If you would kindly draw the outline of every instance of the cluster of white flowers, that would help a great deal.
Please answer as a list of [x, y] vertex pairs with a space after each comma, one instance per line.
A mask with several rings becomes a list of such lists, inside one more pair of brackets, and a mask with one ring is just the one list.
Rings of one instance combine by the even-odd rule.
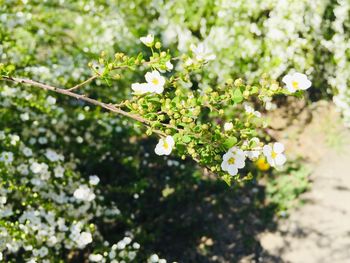
[[263, 145], [258, 138], [254, 137], [249, 142], [245, 141], [244, 146], [249, 146], [250, 149], [244, 151], [235, 146], [231, 148], [224, 154], [222, 158], [221, 169], [229, 174], [229, 175], [234, 176], [238, 174], [239, 170], [245, 167], [246, 157], [253, 161], [257, 160], [261, 154], [263, 154], [270, 166], [278, 168], [284, 165], [286, 161], [285, 155], [283, 154], [284, 150], [284, 144], [277, 142], [271, 145]]

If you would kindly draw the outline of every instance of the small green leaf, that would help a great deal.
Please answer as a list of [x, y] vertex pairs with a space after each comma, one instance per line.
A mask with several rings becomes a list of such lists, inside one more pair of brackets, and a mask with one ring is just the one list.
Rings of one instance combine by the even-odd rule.
[[226, 174], [222, 176], [222, 179], [226, 182], [228, 186], [231, 186], [231, 181], [232, 177], [228, 174]]
[[243, 95], [240, 89], [238, 88], [236, 89], [235, 90], [233, 94], [233, 100], [235, 103], [239, 103], [243, 101]]
[[237, 142], [237, 138], [232, 136], [232, 137], [229, 138], [224, 141], [223, 145], [224, 145], [226, 149], [228, 149], [234, 146]]
[[182, 139], [183, 142], [185, 143], [189, 143], [191, 141], [191, 137], [187, 135], [184, 135]]
[[253, 86], [250, 92], [250, 94], [254, 94], [258, 93], [259, 90], [257, 86]]

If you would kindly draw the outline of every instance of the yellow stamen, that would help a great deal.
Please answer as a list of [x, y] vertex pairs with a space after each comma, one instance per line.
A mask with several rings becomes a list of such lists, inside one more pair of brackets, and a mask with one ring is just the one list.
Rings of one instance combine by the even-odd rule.
[[154, 85], [158, 85], [159, 84], [159, 80], [155, 78], [153, 80], [152, 78], [152, 82]]
[[299, 87], [299, 83], [296, 81], [292, 81], [292, 86], [296, 89], [300, 88]]
[[228, 165], [229, 164], [231, 165], [235, 163], [235, 158], [231, 157], [228, 161]]
[[274, 160], [277, 156], [277, 153], [273, 151], [272, 150], [271, 156]]
[[165, 141], [167, 140], [163, 140], [163, 146], [166, 150], [167, 149], [169, 148], [169, 144]]

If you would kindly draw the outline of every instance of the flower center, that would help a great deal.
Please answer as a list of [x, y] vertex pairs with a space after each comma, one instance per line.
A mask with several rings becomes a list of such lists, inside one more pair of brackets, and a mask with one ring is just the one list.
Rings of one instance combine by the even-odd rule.
[[271, 156], [274, 160], [277, 156], [277, 153], [273, 151], [272, 150]]
[[158, 85], [159, 84], [159, 80], [157, 78], [153, 78], [155, 79], [152, 79], [152, 83], [155, 85]]
[[228, 164], [232, 165], [233, 164], [235, 163], [235, 158], [231, 157], [232, 158], [228, 159]]
[[164, 149], [168, 149], [169, 147], [169, 145], [164, 139], [163, 144]]
[[292, 86], [296, 89], [300, 88], [299, 87], [299, 83], [296, 81], [292, 81]]

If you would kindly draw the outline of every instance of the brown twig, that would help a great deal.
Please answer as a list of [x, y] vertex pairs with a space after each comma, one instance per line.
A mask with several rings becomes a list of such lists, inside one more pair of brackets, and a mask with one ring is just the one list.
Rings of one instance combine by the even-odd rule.
[[[2, 79], [8, 81], [34, 86], [42, 89], [51, 91], [68, 96], [75, 98], [75, 99], [85, 101], [94, 105], [99, 106], [110, 111], [124, 116], [135, 120], [149, 126], [150, 122], [146, 119], [138, 115], [128, 112], [124, 111], [110, 103], [106, 103], [90, 98], [85, 95], [78, 94], [70, 91], [69, 89], [65, 89], [59, 88], [45, 84], [35, 81], [28, 79], [24, 79], [20, 78], [3, 76]], [[159, 130], [154, 130], [154, 132], [161, 135], [166, 136], [166, 134]], [[76, 86], [82, 86], [80, 83]]]
[[67, 89], [68, 91], [72, 91], [81, 87], [90, 82], [99, 77], [99, 75], [95, 75], [93, 76], [81, 83], [74, 86], [74, 87]]

